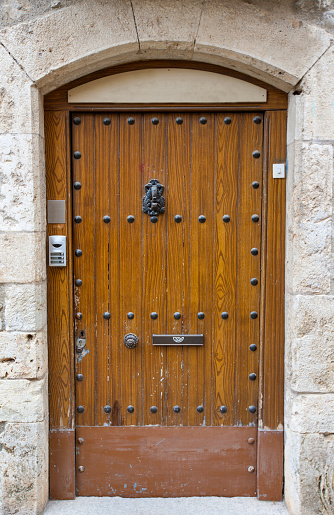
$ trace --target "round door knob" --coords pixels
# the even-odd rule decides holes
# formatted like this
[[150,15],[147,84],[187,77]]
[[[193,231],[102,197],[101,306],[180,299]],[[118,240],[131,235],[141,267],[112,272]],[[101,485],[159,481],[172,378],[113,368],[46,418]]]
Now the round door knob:
[[124,338],[124,344],[127,348],[131,349],[137,346],[138,342],[138,338],[135,334],[131,333],[128,333]]

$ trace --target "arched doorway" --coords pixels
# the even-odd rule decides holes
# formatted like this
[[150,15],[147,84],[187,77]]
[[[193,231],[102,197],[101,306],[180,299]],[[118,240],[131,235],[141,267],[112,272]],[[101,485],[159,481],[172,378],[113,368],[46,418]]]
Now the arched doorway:
[[[282,417],[283,413],[284,255],[285,178],[273,175],[273,165],[285,163],[286,95],[258,81],[215,66],[161,61],[133,64],[99,72],[53,92],[45,98],[49,234],[67,236],[68,267],[49,267],[48,285],[50,365],[51,468],[51,490],[53,498],[73,497],[75,484],[79,495],[163,496],[198,495],[258,495],[266,500],[282,498]],[[128,101],[97,96],[97,82],[109,77],[128,75],[129,86],[136,71],[164,70],[191,70],[231,79],[230,91],[206,101],[212,91],[208,85],[202,96],[177,101],[165,87],[165,99],[147,95],[147,101],[128,95]],[[245,86],[242,100],[237,95],[239,82]],[[254,85],[260,97],[247,97]],[[57,208],[65,218],[57,218]]]

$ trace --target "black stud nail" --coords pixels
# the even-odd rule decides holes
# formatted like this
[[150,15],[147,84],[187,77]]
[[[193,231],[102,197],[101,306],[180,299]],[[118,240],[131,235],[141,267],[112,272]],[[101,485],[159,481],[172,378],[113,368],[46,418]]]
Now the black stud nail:
[[111,219],[110,216],[107,215],[103,217],[104,224],[105,223],[107,224],[110,223]]
[[81,189],[81,183],[79,182],[75,182],[74,185],[74,189],[79,190]]
[[205,223],[206,219],[207,218],[203,215],[200,215],[198,219],[199,222],[201,223]]
[[258,313],[256,311],[252,311],[250,314],[250,318],[252,319],[256,319],[258,317]]
[[129,223],[133,223],[135,219],[134,216],[130,215],[127,217],[128,224]]
[[131,405],[130,404],[127,408],[128,413],[131,413],[131,415],[134,411],[134,407]]
[[76,117],[73,119],[73,123],[76,125],[80,125],[81,124],[81,120],[80,117]]
[[251,285],[256,286],[258,283],[258,279],[256,278],[252,278],[250,282],[251,282]]
[[256,407],[254,406],[249,406],[249,412],[252,413],[256,413]]
[[85,471],[85,467],[83,466],[79,466],[78,468],[78,472],[83,473]]
[[111,413],[112,410],[110,406],[108,405],[107,404],[104,408],[104,412],[108,414]]
[[199,120],[202,125],[205,125],[207,123],[207,119],[205,117],[201,117]]
[[220,413],[222,413],[222,414],[227,412],[227,407],[225,406],[221,406],[219,409]]
[[79,413],[83,413],[84,411],[84,407],[82,406],[78,406],[77,409],[78,414]]
[[256,124],[260,124],[262,120],[260,116],[255,116],[253,120],[254,123]]
[[205,315],[204,312],[199,312],[197,316],[198,316],[198,319],[204,319]]
[[150,219],[151,223],[157,223],[158,219],[158,217],[156,216],[151,216]]
[[249,348],[252,352],[255,352],[257,349],[257,345],[255,344],[251,344]]
[[179,406],[175,406],[174,405],[173,410],[175,413],[180,413],[181,409]]
[[181,313],[179,312],[175,312],[174,315],[174,319],[179,320],[181,317]]
[[177,124],[181,125],[183,123],[183,119],[181,117],[177,117],[176,120],[175,120]]
[[225,320],[228,319],[228,313],[227,312],[224,312],[221,314],[221,318]]
[[197,412],[199,413],[203,413],[204,409],[204,407],[202,406],[198,406],[196,409]]
[[251,373],[250,375],[249,373],[249,378],[252,382],[253,381],[256,379],[256,374],[255,373]]
[[75,223],[81,223],[82,221],[82,220],[81,216],[75,216],[74,219]]
[[76,286],[80,287],[82,284],[82,280],[81,279],[77,279],[75,282]]
[[135,119],[133,117],[129,117],[127,121],[129,125],[133,125],[135,123]]
[[255,214],[253,215],[252,216],[252,221],[255,223],[259,221],[259,215]]
[[80,159],[81,157],[81,153],[79,151],[75,151],[74,154],[73,153],[75,159]]
[[251,254],[254,256],[258,255],[258,249],[256,248],[252,248],[251,250]]
[[180,215],[176,215],[174,218],[174,219],[176,223],[180,223],[182,220],[182,216]]
[[111,119],[109,118],[104,118],[103,120],[103,124],[107,126],[111,124]]
[[83,381],[84,376],[82,375],[84,374],[77,374],[76,377],[77,381]]
[[260,156],[260,152],[257,150],[252,153],[253,157],[253,158],[258,159]]
[[83,316],[84,315],[80,312],[77,312],[75,316],[76,319],[78,320],[82,320]]
[[132,312],[128,312],[127,314],[127,318],[131,320],[134,319],[134,313]]
[[76,249],[75,254],[77,257],[81,257],[82,255],[82,250],[80,249]]
[[107,320],[109,320],[111,318],[111,314],[109,312],[105,312],[103,315],[103,318]]
[[151,319],[155,320],[156,319],[158,318],[158,313],[154,312],[153,311],[150,315]]
[[152,118],[152,123],[153,125],[157,125],[159,123],[159,119],[157,118]]
[[224,223],[229,223],[230,221],[230,216],[228,215],[224,215],[223,218]]
[[253,184],[252,185],[253,189],[258,189],[259,187],[259,182],[255,181],[251,183]]
[[155,413],[157,413],[158,409],[156,406],[152,406],[150,409],[150,412],[154,414]]
[[224,123],[228,125],[231,124],[231,120],[232,121],[230,117],[225,117],[224,119]]

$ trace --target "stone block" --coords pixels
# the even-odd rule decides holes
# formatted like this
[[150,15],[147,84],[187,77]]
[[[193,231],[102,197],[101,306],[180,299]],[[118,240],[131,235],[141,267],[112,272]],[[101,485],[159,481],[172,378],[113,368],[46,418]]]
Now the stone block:
[[46,279],[46,265],[45,260],[46,252],[45,245],[46,237],[45,233],[25,233],[9,232],[0,234],[0,282],[5,283],[16,283],[37,282]]
[[7,331],[37,332],[43,329],[46,324],[46,283],[40,284],[16,284],[6,285],[5,290],[5,327]]
[[0,207],[0,225],[2,231],[45,231],[45,178],[44,155],[44,141],[40,136],[21,134],[0,134],[0,196],[1,200]]
[[48,498],[48,421],[37,423],[7,423],[3,431],[0,435],[0,443],[2,447],[1,458],[1,486],[2,493],[0,504],[1,513],[20,513],[30,515],[42,513]]
[[188,52],[188,58],[192,55],[202,9],[203,0],[195,0],[190,3],[184,0],[171,0],[167,2],[160,0],[132,0],[134,13],[140,44],[140,49],[141,53],[158,49]]
[[33,110],[33,104],[37,94],[37,90],[32,81],[4,47],[0,45],[0,108],[0,133],[29,133],[40,134],[40,128],[39,117],[35,115],[38,111]]
[[112,2],[105,2],[84,0],[71,6],[48,13],[33,20],[20,23],[14,26],[3,29],[0,34],[0,38],[9,50],[22,65],[32,79],[38,82],[39,87],[44,87],[43,93],[86,73],[102,68],[101,61],[106,66],[114,64],[113,59],[125,54],[132,52],[134,58],[139,49],[137,36],[131,4],[129,0],[116,0]]
[[47,380],[45,376],[43,379],[37,380],[15,379],[16,380],[0,379],[0,422],[5,422],[18,423],[23,422],[27,423],[34,422],[43,422],[47,416]]
[[334,475],[334,443],[333,434],[301,434],[288,430],[285,433],[285,500],[291,514],[296,515],[309,515],[328,514],[333,513],[334,497],[334,485],[333,481]]
[[222,2],[218,0],[208,0],[204,5],[195,46],[195,57],[197,52],[209,55],[217,55],[239,64],[239,71],[256,70],[266,76],[268,82],[276,85],[286,91],[290,90],[292,85],[296,84],[330,45],[330,36],[322,29],[300,22],[295,13],[286,3],[274,2],[267,4],[257,5],[252,2]]
[[45,332],[27,334],[1,331],[0,334],[0,378],[17,379],[37,379],[43,377],[47,371],[47,340]]
[[333,145],[308,143],[297,143],[289,145],[288,154],[287,207],[287,237],[286,244],[287,266],[287,291],[294,293],[306,293],[329,294],[331,289],[332,259],[332,235],[331,220],[333,209],[332,203],[333,193]]
[[289,426],[292,431],[300,433],[334,433],[334,393],[326,393],[322,394],[298,394],[293,397],[291,404],[291,412]]
[[300,102],[303,102],[303,122],[302,139],[307,140],[317,139],[320,140],[334,140],[334,85],[333,80],[334,58],[334,48],[330,47],[305,76],[301,84],[301,88],[303,92],[300,96]]

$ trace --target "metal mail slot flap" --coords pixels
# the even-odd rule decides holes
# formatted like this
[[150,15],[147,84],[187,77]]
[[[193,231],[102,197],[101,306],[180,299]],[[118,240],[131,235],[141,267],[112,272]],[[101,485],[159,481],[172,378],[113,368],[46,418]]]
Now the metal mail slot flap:
[[152,334],[153,345],[178,346],[199,346],[203,345],[203,334],[189,335],[174,335],[176,334],[168,335],[165,334],[161,335],[156,335]]

